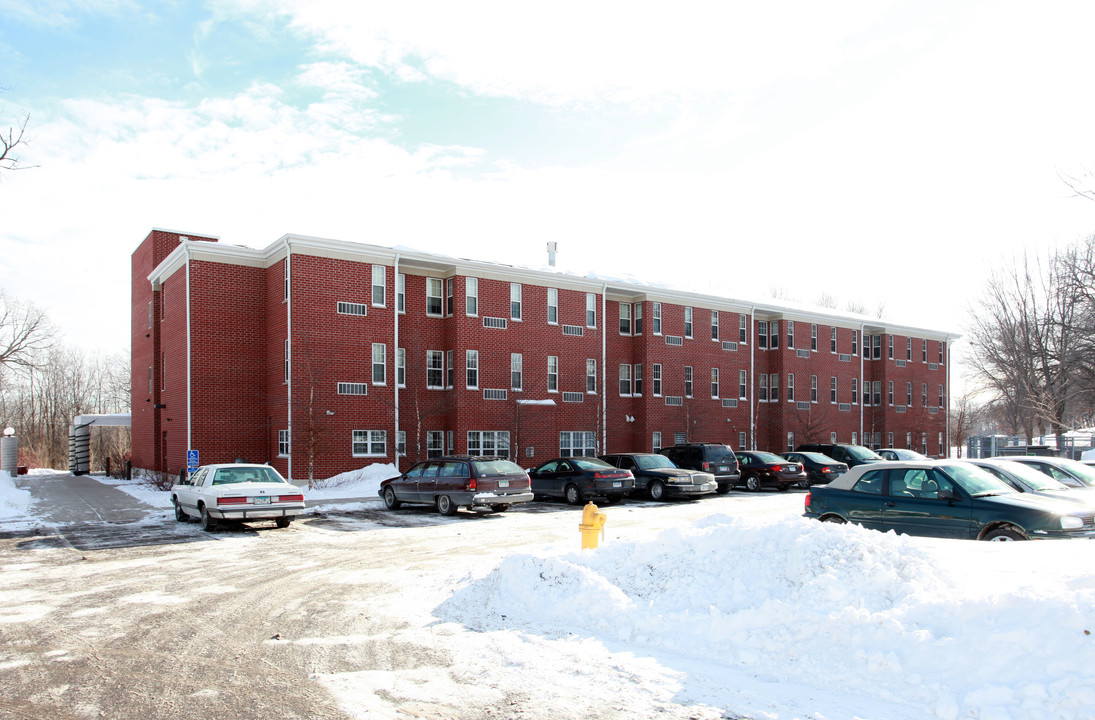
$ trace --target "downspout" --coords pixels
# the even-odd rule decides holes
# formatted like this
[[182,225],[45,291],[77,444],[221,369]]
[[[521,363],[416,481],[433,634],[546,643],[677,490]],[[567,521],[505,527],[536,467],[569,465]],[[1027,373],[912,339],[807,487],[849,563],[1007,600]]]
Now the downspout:
[[755,305],[750,308],[749,318],[749,334],[745,340],[749,341],[750,355],[749,422],[749,437],[748,439],[749,449],[755,449],[756,406],[757,400],[756,396],[755,367],[756,334],[755,329]]
[[291,242],[287,240],[286,245],[285,274],[285,286],[284,290],[287,315],[286,360],[287,409],[288,425],[287,431],[290,439],[290,449],[287,466],[288,478],[291,482],[293,478],[293,447],[294,443],[292,401],[292,345],[291,341],[292,335],[292,286],[291,257]]
[[601,452],[607,452],[607,370],[607,284],[602,284],[601,320],[601,364],[602,368],[601,391],[602,413],[600,420],[601,442]]
[[187,451],[193,449],[192,436],[191,357],[191,306],[190,255],[190,241],[185,241],[186,263],[186,312],[186,387],[187,409]]
[[859,425],[858,436],[859,444],[863,444],[864,403],[862,398],[869,397],[870,389],[862,386],[866,383],[864,372],[865,368],[864,364],[864,360],[867,349],[865,345],[865,323],[861,323],[859,334],[860,355],[859,368],[860,398],[858,398],[859,412]]
[[[945,378],[945,395],[946,405],[944,409],[944,420],[945,426],[944,435],[945,441],[943,457],[949,459],[951,451],[950,429],[951,383],[951,339],[948,334],[945,341],[946,343],[946,359]],[[959,457],[961,457],[961,449],[959,449]]]
[[398,438],[400,426],[400,416],[398,367],[399,339],[399,316],[398,299],[399,289],[398,284],[400,255],[397,251],[394,262],[394,276],[393,280],[394,286],[393,311],[393,384],[394,394],[393,398],[394,410],[394,427],[395,433],[393,437],[395,468],[399,473],[399,461]]

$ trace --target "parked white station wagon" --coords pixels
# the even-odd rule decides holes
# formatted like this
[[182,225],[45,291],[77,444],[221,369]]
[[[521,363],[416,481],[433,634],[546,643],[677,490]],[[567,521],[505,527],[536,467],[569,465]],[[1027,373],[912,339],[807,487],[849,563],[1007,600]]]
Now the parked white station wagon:
[[293,517],[301,514],[305,508],[304,498],[300,489],[287,481],[271,466],[256,464],[215,464],[201,467],[188,477],[171,488],[171,499],[174,506],[176,520],[183,522],[192,517],[198,518],[206,531],[214,531],[219,521],[273,520],[279,529],[288,527]]

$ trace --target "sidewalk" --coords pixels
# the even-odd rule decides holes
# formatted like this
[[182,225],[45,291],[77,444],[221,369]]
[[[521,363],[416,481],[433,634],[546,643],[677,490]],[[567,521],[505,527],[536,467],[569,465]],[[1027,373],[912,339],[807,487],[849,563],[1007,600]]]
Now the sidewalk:
[[75,476],[69,473],[19,475],[12,478],[16,487],[30,492],[34,498],[33,513],[48,523],[61,524],[88,522],[115,523],[130,523],[139,521],[157,509],[114,487],[104,484],[89,476]]

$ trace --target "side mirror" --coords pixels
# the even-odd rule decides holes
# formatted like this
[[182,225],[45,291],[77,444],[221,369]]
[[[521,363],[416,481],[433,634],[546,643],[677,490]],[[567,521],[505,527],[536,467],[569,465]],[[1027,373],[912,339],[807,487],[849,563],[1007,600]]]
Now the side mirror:
[[938,498],[943,500],[950,501],[954,501],[959,499],[957,494],[953,490],[949,490],[945,489],[938,492]]

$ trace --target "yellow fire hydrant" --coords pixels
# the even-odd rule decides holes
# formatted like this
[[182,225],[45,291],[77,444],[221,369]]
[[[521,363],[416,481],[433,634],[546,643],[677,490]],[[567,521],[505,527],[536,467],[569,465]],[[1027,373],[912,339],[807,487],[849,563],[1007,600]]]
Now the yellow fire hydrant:
[[597,506],[589,501],[584,508],[582,522],[579,527],[582,536],[581,543],[581,549],[596,549],[598,545],[598,535],[603,539],[604,527],[607,522],[607,515],[603,512],[599,512]]

